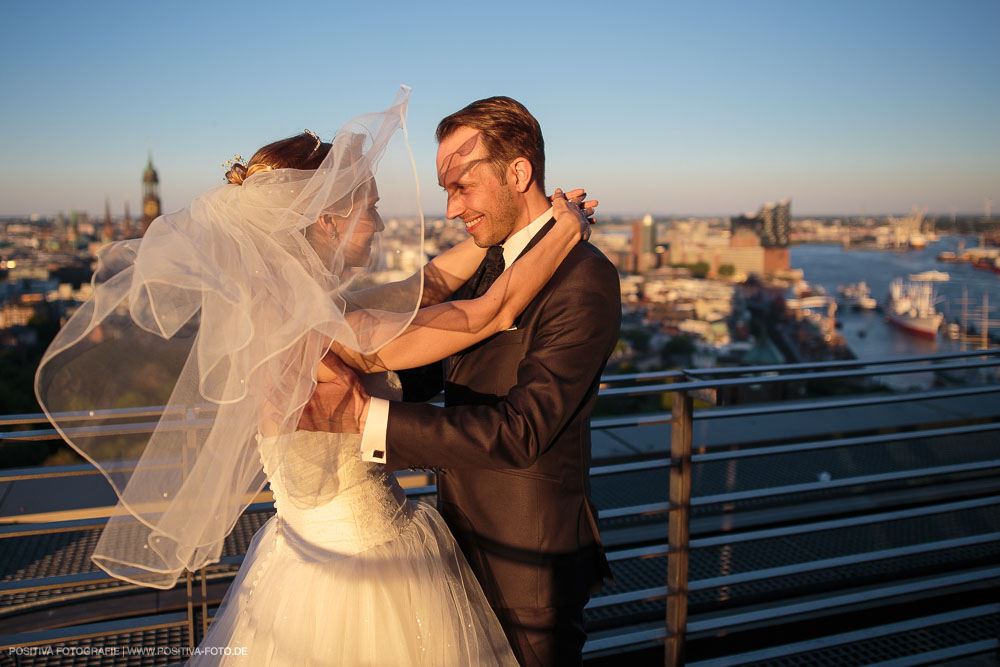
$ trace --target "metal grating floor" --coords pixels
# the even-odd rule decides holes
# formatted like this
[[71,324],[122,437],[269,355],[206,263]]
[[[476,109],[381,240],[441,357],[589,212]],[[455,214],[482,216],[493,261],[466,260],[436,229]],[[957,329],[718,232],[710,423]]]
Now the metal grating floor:
[[188,646],[188,629],[186,624],[120,633],[42,645],[35,650],[31,649],[18,652],[0,652],[0,667],[60,667],[64,666],[81,667],[101,666],[130,667],[157,667],[180,664],[186,661],[186,656],[180,652]]
[[4,582],[96,571],[97,569],[90,560],[90,556],[97,543],[100,533],[96,528],[78,531],[44,534],[7,538],[1,542],[3,549],[0,558],[0,581]]
[[852,665],[870,665],[886,661],[893,660],[1000,637],[1000,616],[990,615],[910,631],[792,655],[770,660],[746,663],[755,667],[844,667]]
[[[100,535],[100,527],[88,530],[7,538],[0,543],[3,547],[0,557],[0,581],[12,583],[46,577],[54,577],[101,572],[89,558]],[[58,598],[67,594],[130,587],[128,583],[117,581],[99,582],[0,595],[0,614],[13,607],[25,604]],[[248,512],[241,516],[232,533],[225,539],[222,556],[237,556],[245,553],[255,532],[274,515],[274,510],[269,510]]]

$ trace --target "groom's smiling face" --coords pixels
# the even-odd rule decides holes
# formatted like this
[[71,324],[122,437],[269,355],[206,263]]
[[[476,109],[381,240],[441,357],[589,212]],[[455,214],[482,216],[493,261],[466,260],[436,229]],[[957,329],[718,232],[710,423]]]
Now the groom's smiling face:
[[446,216],[451,219],[462,219],[468,232],[479,247],[488,247],[500,243],[511,235],[521,212],[518,199],[508,183],[501,181],[493,161],[487,153],[480,139],[479,130],[462,126],[440,142],[436,161],[439,183],[447,192],[447,205]]

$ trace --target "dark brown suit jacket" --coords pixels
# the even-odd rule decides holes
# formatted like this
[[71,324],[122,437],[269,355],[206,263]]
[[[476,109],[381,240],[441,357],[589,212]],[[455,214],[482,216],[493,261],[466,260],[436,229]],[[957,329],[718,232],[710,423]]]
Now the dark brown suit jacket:
[[[600,543],[594,506],[590,500],[589,469],[591,461],[589,417],[595,402],[600,377],[618,339],[621,313],[619,277],[615,268],[592,244],[581,243],[573,249],[544,288],[517,319],[514,326],[452,357],[445,385],[446,407],[420,403],[391,403],[387,434],[387,464],[392,468],[439,467],[439,506],[493,607],[504,608],[572,606],[586,600],[610,572]],[[456,295],[468,299],[478,282],[481,270]]]

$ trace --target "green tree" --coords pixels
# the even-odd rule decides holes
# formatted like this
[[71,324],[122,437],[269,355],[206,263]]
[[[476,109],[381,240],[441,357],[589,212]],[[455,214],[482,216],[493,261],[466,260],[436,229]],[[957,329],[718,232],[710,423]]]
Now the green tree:
[[693,277],[700,278],[705,278],[710,270],[709,263],[702,261],[688,265],[688,269],[690,270]]
[[685,336],[674,336],[666,343],[661,350],[661,360],[665,366],[677,365],[676,360],[682,357],[688,357],[696,351],[696,346],[694,341],[691,337]]
[[624,339],[632,348],[638,352],[647,352],[649,349],[650,333],[640,328],[631,328],[621,330],[621,339]]

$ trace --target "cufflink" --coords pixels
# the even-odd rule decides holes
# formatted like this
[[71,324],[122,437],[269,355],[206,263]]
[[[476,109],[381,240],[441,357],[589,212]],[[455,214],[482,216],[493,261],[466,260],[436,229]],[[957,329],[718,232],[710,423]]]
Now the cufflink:
[[372,455],[372,459],[378,461],[385,462],[385,454],[384,450],[373,450]]

